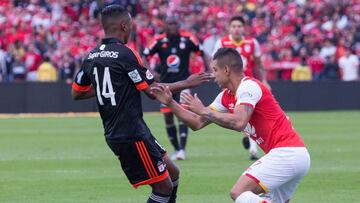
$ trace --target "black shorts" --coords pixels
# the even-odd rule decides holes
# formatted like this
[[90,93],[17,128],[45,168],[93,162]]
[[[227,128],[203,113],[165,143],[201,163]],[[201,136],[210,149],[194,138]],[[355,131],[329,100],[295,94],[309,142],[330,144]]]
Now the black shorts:
[[[180,92],[173,93],[173,99],[178,103],[182,103],[181,98],[180,100],[180,95],[182,91],[191,93],[189,92],[191,92],[190,89],[185,89]],[[168,113],[172,112],[170,108],[169,108],[165,105],[164,104],[160,104],[160,112],[164,113]]]
[[146,137],[140,138],[135,141],[123,141],[119,142],[107,140],[108,145],[120,161],[121,166],[129,181],[132,185],[136,188],[141,185],[145,185],[150,184],[161,181],[167,178],[169,175],[162,157],[167,152],[158,142],[152,135]]

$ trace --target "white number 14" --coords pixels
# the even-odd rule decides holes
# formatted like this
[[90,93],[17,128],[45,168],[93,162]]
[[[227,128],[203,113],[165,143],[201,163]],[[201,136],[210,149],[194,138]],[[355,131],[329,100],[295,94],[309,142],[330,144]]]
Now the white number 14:
[[104,105],[104,103],[100,94],[101,93],[104,98],[110,98],[112,106],[116,106],[115,93],[113,90],[113,87],[111,81],[109,67],[105,67],[104,70],[104,76],[102,86],[102,93],[100,90],[99,79],[98,74],[97,67],[94,67],[94,69],[93,73],[95,76],[96,86],[96,90],[98,101],[100,105]]

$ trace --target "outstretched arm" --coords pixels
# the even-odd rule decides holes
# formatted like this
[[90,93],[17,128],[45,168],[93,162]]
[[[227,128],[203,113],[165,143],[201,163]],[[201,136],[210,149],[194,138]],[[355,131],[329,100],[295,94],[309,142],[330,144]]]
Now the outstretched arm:
[[205,109],[201,112],[200,111],[198,115],[216,124],[225,128],[226,128],[238,131],[243,131],[249,121],[253,111],[253,107],[246,105],[240,105],[235,108],[235,109],[234,113],[226,113],[216,112],[211,110]]
[[210,121],[192,112],[187,110],[182,106],[179,104],[174,100],[173,100],[171,92],[169,87],[160,85],[161,86],[153,87],[152,86],[151,90],[156,97],[160,102],[167,105],[167,107],[171,108],[173,113],[188,126],[193,130],[195,131],[200,129],[211,123]]
[[167,106],[172,109],[172,112],[181,120],[194,131],[201,129],[207,125],[211,123],[211,121],[194,113],[190,111],[185,109],[184,107],[179,104],[174,100],[172,100]]
[[190,110],[204,119],[213,122],[222,127],[238,131],[243,131],[249,121],[253,111],[253,107],[248,105],[241,104],[236,106],[233,113],[223,113],[214,111],[208,108],[204,107],[200,100],[195,93],[194,97],[188,93],[184,93],[182,98],[187,106]]
[[186,80],[178,81],[180,82],[170,83],[158,83],[167,86],[168,86],[171,92],[176,92],[180,91],[184,89],[196,87],[202,84],[202,83],[209,82],[211,78],[213,78],[212,74],[208,73],[201,73],[197,74],[193,74],[189,76]]
[[208,73],[201,73],[197,74],[194,74],[190,76],[185,80],[180,81],[173,83],[158,83],[156,82],[152,83],[150,87],[145,90],[146,95],[153,99],[155,98],[155,94],[154,96],[151,89],[152,86],[152,88],[160,86],[167,86],[171,92],[178,92],[184,89],[192,88],[200,85],[205,82],[209,82],[212,77],[213,77],[212,74]]

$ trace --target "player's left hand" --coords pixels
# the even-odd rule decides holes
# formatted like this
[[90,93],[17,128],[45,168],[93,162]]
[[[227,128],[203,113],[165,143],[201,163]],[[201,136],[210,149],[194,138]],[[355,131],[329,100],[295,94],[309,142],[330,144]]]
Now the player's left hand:
[[212,74],[210,73],[196,73],[198,74],[193,74],[189,76],[186,80],[187,85],[188,83],[189,88],[195,87],[200,85],[205,82],[209,82],[212,78],[214,78]]
[[155,97],[157,100],[163,104],[167,105],[171,103],[173,99],[172,96],[172,94],[169,88],[169,86],[162,85],[158,84],[157,86],[151,87],[151,92]]
[[199,115],[201,115],[206,108],[198,97],[196,93],[195,92],[194,96],[187,92],[182,92],[180,96],[184,103],[183,105],[189,109],[191,111]]

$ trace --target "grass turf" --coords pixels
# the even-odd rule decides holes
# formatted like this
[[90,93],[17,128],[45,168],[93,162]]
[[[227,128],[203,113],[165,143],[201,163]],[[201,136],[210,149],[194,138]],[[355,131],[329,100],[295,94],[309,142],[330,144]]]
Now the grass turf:
[[[99,117],[82,117],[66,118],[12,118],[0,120],[0,202],[105,202],[138,203],[145,202],[150,191],[149,187],[143,186],[136,190],[131,187],[119,166],[118,162],[104,142],[102,127]],[[304,139],[309,148],[312,159],[312,167],[293,197],[291,203],[314,202],[320,203],[351,202],[357,202],[360,198],[360,146],[360,112],[323,112],[289,113],[294,126]],[[181,180],[178,195],[178,203],[221,203],[232,202],[228,194],[230,189],[240,175],[251,163],[248,159],[248,155],[241,145],[241,134],[212,125],[198,132],[191,132],[189,137],[186,161],[176,162],[181,170]],[[145,118],[153,133],[171,154],[172,150],[166,137],[162,116],[158,114],[146,114]]]

